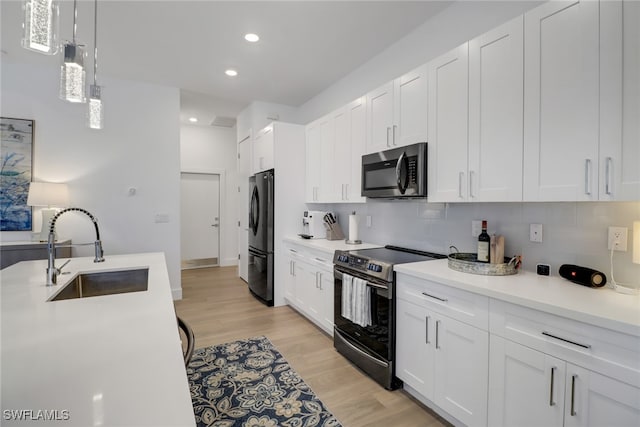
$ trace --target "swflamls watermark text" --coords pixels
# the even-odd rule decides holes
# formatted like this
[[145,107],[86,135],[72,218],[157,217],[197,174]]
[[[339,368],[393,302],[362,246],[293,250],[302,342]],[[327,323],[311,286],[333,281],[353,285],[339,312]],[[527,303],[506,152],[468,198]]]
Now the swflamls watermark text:
[[60,409],[40,409],[36,410],[32,409],[5,409],[3,412],[3,419],[9,421],[9,420],[20,421],[66,421],[70,419],[70,411],[66,409],[58,410]]

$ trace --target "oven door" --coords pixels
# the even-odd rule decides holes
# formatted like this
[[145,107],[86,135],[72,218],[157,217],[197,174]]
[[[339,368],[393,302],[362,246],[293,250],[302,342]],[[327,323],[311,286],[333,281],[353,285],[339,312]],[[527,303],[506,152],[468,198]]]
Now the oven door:
[[[365,348],[373,355],[390,362],[393,358],[394,345],[393,338],[395,320],[393,302],[393,283],[377,280],[352,271],[335,267],[334,272],[334,321],[336,330],[343,336]],[[363,327],[342,316],[342,291],[343,277],[344,273],[366,280],[371,291],[371,301],[372,325]]]
[[427,171],[427,142],[407,146],[362,156],[362,196],[373,198],[383,198],[426,197],[427,193],[426,181]]

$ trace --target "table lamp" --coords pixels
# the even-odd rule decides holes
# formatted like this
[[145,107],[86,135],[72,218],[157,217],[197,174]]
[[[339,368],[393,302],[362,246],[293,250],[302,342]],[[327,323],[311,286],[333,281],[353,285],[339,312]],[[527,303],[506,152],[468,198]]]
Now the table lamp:
[[42,217],[42,223],[41,230],[39,234],[39,241],[48,241],[49,227],[51,221],[60,208],[67,207],[69,203],[69,197],[67,184],[63,183],[37,182],[31,182],[29,188],[27,201],[27,205],[38,207],[42,206],[46,208],[41,209]]

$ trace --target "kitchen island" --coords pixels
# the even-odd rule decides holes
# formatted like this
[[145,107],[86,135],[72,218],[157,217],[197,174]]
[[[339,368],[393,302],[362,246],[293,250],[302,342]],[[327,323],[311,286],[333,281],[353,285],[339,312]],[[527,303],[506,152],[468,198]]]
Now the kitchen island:
[[[64,270],[70,273],[58,276],[58,285],[45,287],[47,260],[17,263],[1,271],[1,379],[2,425],[129,426],[189,426],[195,423],[164,255],[160,253],[107,256],[105,262],[93,264],[93,258],[72,258]],[[148,289],[144,291],[56,301],[50,301],[76,274],[148,267]],[[66,260],[60,259],[55,263],[60,267]]]

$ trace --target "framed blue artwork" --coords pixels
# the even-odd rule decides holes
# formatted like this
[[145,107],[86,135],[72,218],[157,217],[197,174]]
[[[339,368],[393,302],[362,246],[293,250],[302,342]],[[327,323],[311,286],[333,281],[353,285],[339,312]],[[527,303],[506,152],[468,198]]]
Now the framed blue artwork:
[[0,231],[32,231],[32,209],[27,204],[29,185],[32,179],[32,164],[34,125],[33,120],[0,117]]

